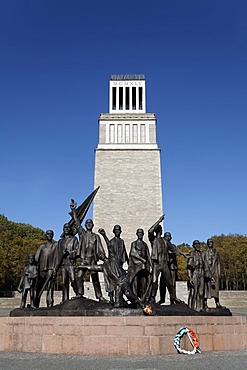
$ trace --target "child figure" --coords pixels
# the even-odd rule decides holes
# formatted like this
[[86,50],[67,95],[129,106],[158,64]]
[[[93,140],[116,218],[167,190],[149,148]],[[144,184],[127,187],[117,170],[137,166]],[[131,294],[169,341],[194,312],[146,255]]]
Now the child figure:
[[35,302],[36,284],[37,280],[38,272],[35,260],[35,256],[34,254],[30,254],[29,256],[28,263],[25,267],[18,287],[17,290],[20,293],[22,293],[21,308],[25,308],[27,297],[27,296],[29,290],[30,298],[30,306],[31,308],[35,308]]

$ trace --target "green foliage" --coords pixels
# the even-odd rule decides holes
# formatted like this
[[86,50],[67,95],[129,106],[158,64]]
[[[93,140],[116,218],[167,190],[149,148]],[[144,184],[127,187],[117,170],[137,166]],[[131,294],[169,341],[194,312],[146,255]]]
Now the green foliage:
[[247,286],[247,236],[235,234],[226,236],[225,235],[217,236],[213,236],[212,238],[215,244],[215,248],[219,251],[221,260],[221,289],[230,290],[246,290]]
[[[178,268],[177,277],[179,281],[186,281],[187,279],[187,258],[181,255],[179,255],[177,256]],[[187,254],[191,251],[191,247],[187,244],[183,243],[183,244],[177,246],[183,252]]]
[[[219,236],[213,236],[212,238],[214,242],[214,247],[219,251],[221,263],[221,290],[247,290],[247,236],[240,235],[236,234],[227,236],[223,234]],[[178,264],[178,280],[187,280],[187,263],[186,259],[182,256],[177,256]],[[178,246],[183,252],[187,253],[192,250],[187,244],[182,244]],[[206,245],[205,243],[202,243],[202,250],[205,249]]]
[[28,254],[36,252],[37,246],[45,240],[45,233],[40,229],[27,224],[11,222],[5,216],[0,214],[0,286],[0,290],[15,290],[17,286],[24,267],[28,258]]

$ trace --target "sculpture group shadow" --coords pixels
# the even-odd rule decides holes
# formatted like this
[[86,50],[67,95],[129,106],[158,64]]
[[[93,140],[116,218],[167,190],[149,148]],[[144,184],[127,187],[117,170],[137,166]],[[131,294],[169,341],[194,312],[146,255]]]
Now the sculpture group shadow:
[[[35,309],[33,308],[19,308],[15,309],[10,312],[10,317],[33,316],[143,316],[144,314],[142,308],[135,308],[131,305],[125,305],[127,307],[115,308],[110,304],[106,302],[99,302],[91,299],[83,298],[69,299],[63,303],[47,308],[43,307]],[[225,308],[211,308],[206,311],[199,312],[192,309],[185,303],[178,303],[180,304],[166,305],[152,304],[152,316],[233,316],[229,309]]]

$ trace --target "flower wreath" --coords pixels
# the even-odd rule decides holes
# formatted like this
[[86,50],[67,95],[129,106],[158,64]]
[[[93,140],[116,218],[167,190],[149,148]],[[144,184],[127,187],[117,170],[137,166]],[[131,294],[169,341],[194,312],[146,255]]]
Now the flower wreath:
[[[174,345],[177,350],[177,352],[183,354],[187,354],[191,355],[192,354],[201,353],[201,351],[199,345],[198,339],[195,333],[191,328],[183,327],[182,327],[176,335],[174,339]],[[181,349],[180,344],[181,338],[185,335],[187,335],[193,347],[193,349],[192,351],[188,351],[183,349]]]
[[143,309],[144,316],[145,315],[152,315],[153,313],[152,306],[147,304]]

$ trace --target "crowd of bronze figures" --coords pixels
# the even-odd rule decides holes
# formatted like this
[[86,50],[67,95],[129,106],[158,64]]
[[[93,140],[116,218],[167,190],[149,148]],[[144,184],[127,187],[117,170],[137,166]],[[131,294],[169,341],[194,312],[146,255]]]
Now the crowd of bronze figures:
[[[22,294],[21,308],[29,307],[39,308],[41,295],[45,292],[47,308],[54,305],[54,291],[57,274],[60,269],[62,278],[62,302],[69,300],[70,283],[75,293],[74,299],[84,297],[84,282],[89,270],[94,290],[95,298],[103,302],[107,302],[117,308],[124,307],[130,302],[132,307],[144,307],[146,303],[155,303],[158,290],[160,298],[157,303],[164,304],[167,290],[170,298],[170,304],[177,304],[182,302],[176,296],[177,255],[181,255],[187,259],[188,283],[188,304],[190,308],[199,311],[208,309],[207,300],[213,297],[217,308],[221,308],[219,296],[220,261],[218,252],[214,249],[212,239],[207,239],[207,247],[205,251],[201,251],[201,246],[199,240],[194,240],[192,245],[193,249],[190,253],[185,254],[171,242],[172,238],[170,231],[163,234],[161,225],[164,219],[164,214],[148,229],[148,237],[150,244],[150,249],[143,239],[145,231],[140,227],[136,232],[136,240],[131,243],[130,252],[128,256],[121,234],[121,225],[115,225],[113,229],[114,238],[109,239],[104,229],[99,229],[98,234],[93,232],[94,222],[90,219],[86,220],[84,229],[77,215],[77,204],[72,200],[70,205],[73,222],[64,224],[63,233],[58,243],[53,240],[54,234],[52,230],[46,231],[46,242],[38,246],[36,254],[30,255],[28,263],[25,267],[17,290]],[[103,296],[98,272],[103,272],[105,289],[108,294],[108,301]],[[102,238],[106,245],[107,252],[106,254],[102,242]],[[26,305],[28,293],[30,297],[30,304]],[[125,266],[129,267],[126,271]]]

